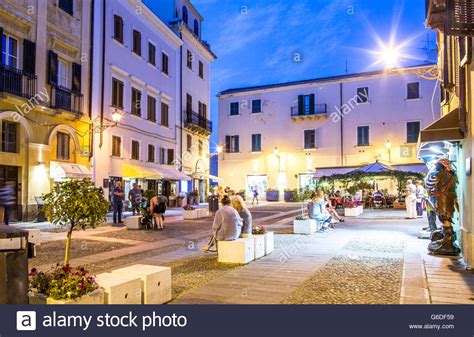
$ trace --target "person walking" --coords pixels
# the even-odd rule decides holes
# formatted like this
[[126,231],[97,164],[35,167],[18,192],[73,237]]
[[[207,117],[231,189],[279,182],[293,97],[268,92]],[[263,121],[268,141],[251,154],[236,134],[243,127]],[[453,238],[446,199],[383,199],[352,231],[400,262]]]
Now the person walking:
[[254,186],[252,191],[253,195],[252,204],[253,205],[255,201],[258,206],[258,196],[259,194],[257,186]]
[[165,218],[164,215],[166,211],[167,206],[166,208],[167,198],[164,196],[154,196],[150,201],[150,211],[153,215],[153,227],[154,229],[163,230],[164,228],[164,222]]
[[10,214],[11,208],[15,205],[16,201],[14,186],[14,182],[7,182],[0,190],[0,206],[4,208],[4,217],[3,222],[5,225],[9,225]]
[[134,183],[132,188],[129,192],[128,195],[128,199],[131,203],[132,210],[132,214],[133,216],[141,214],[140,209],[140,205],[142,201],[142,196],[143,194],[137,183]]
[[425,193],[425,190],[423,186],[421,181],[417,181],[416,184],[416,205],[417,217],[423,217],[423,201]]
[[125,193],[122,187],[122,185],[120,181],[118,181],[115,186],[115,187],[112,191],[113,214],[113,223],[116,224],[116,223],[123,224],[122,218],[123,204]]
[[407,181],[406,190],[406,195],[405,199],[406,207],[406,219],[414,219],[417,217],[416,212],[416,186],[412,183],[412,179]]

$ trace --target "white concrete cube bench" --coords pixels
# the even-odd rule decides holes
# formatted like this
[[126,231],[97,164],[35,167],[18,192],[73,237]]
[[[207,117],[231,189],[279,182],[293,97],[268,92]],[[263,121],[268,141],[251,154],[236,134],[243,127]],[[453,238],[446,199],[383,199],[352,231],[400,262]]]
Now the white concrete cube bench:
[[103,273],[96,276],[96,280],[99,286],[104,289],[105,304],[142,304],[141,284],[141,280],[139,276],[135,275],[130,275],[110,273]]
[[255,259],[258,259],[264,256],[265,256],[265,237],[262,233],[261,235],[253,235],[252,237],[254,240],[254,251]]
[[41,234],[40,229],[26,229],[28,232],[28,243],[31,243],[35,245],[41,245]]
[[296,234],[304,234],[309,235],[315,233],[318,229],[318,224],[316,220],[312,219],[309,219],[305,220],[294,220],[293,227],[293,233]]
[[171,275],[171,268],[169,267],[156,266],[150,265],[137,264],[128,267],[122,268],[112,271],[112,274],[133,275],[140,278],[141,280],[142,304],[163,304],[169,302],[172,298]]
[[218,262],[224,263],[241,264],[246,264],[255,259],[255,239],[252,237],[248,238],[241,238],[231,241],[218,241]]
[[126,224],[127,229],[131,229],[136,230],[141,229],[140,222],[140,218],[143,216],[130,216],[124,219],[125,226]]
[[264,234],[265,242],[265,255],[267,255],[274,251],[274,233],[272,232],[267,232]]
[[198,209],[193,209],[195,210],[183,210],[183,217],[185,220],[189,220],[196,219],[199,217],[199,213]]
[[209,209],[207,208],[199,208],[197,209],[198,211],[198,217],[200,218],[209,216]]

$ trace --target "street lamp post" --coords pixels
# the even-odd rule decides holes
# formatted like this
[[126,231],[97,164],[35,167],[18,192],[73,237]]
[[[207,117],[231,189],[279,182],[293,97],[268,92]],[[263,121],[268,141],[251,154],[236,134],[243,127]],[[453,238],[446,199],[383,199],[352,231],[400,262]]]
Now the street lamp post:
[[389,163],[391,163],[391,149],[392,145],[390,141],[388,139],[385,145],[388,151]]

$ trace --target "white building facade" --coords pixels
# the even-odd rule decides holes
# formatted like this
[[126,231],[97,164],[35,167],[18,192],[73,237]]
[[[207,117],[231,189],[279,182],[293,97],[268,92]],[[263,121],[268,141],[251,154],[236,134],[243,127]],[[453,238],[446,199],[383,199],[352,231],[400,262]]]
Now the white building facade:
[[[139,0],[119,0],[115,1],[96,1],[94,11],[94,41],[92,119],[94,120],[94,145],[92,164],[95,183],[103,188],[106,195],[116,181],[123,181],[127,193],[133,183],[138,183],[144,190],[151,189],[167,196],[177,195],[182,181],[191,179],[178,171],[175,166],[178,131],[176,125],[180,107],[179,100],[179,48],[183,43],[166,24]],[[113,118],[120,115],[120,121],[116,124]]]
[[153,4],[149,1],[151,8],[156,9],[156,13],[168,24],[182,41],[179,53],[179,71],[181,78],[178,96],[179,106],[176,120],[177,128],[177,164],[183,172],[192,178],[187,187],[182,186],[183,190],[190,191],[198,190],[202,202],[208,192],[210,180],[215,177],[211,176],[209,167],[210,149],[209,143],[212,130],[212,124],[210,120],[210,65],[216,58],[209,46],[202,38],[202,17],[189,0],[170,0],[168,1],[160,1]]
[[[244,189],[249,193],[255,185],[262,191],[270,188],[279,190],[299,188],[314,185],[317,178],[335,173],[345,173],[359,166],[378,161],[409,171],[426,170],[416,156],[419,131],[439,117],[439,92],[436,88],[436,82],[421,79],[416,76],[424,66],[387,70],[271,85],[226,90],[219,94],[219,143],[225,150],[219,157],[219,176],[224,179],[224,185],[236,191]],[[395,185],[382,188],[394,189]]]

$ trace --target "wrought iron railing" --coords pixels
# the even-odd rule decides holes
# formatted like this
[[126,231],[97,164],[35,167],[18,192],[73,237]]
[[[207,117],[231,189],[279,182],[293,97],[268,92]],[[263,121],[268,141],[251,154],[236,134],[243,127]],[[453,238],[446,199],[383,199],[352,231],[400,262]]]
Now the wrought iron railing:
[[36,95],[36,86],[37,76],[35,75],[25,73],[21,70],[8,66],[4,65],[0,65],[0,92],[8,93],[14,95],[26,98],[30,98]]
[[314,105],[314,109],[310,109],[310,107],[309,106],[305,106],[301,107],[297,106],[291,107],[291,116],[306,116],[319,115],[323,115],[327,114],[327,105],[328,104],[325,103],[321,104],[316,104]]
[[198,113],[193,111],[185,110],[184,113],[185,126],[195,126],[199,127],[205,131],[210,132],[212,132],[212,122],[205,117]]
[[69,89],[59,86],[52,86],[51,104],[51,108],[55,109],[59,109],[71,112],[75,114],[83,114],[83,95],[79,93],[74,92]]

